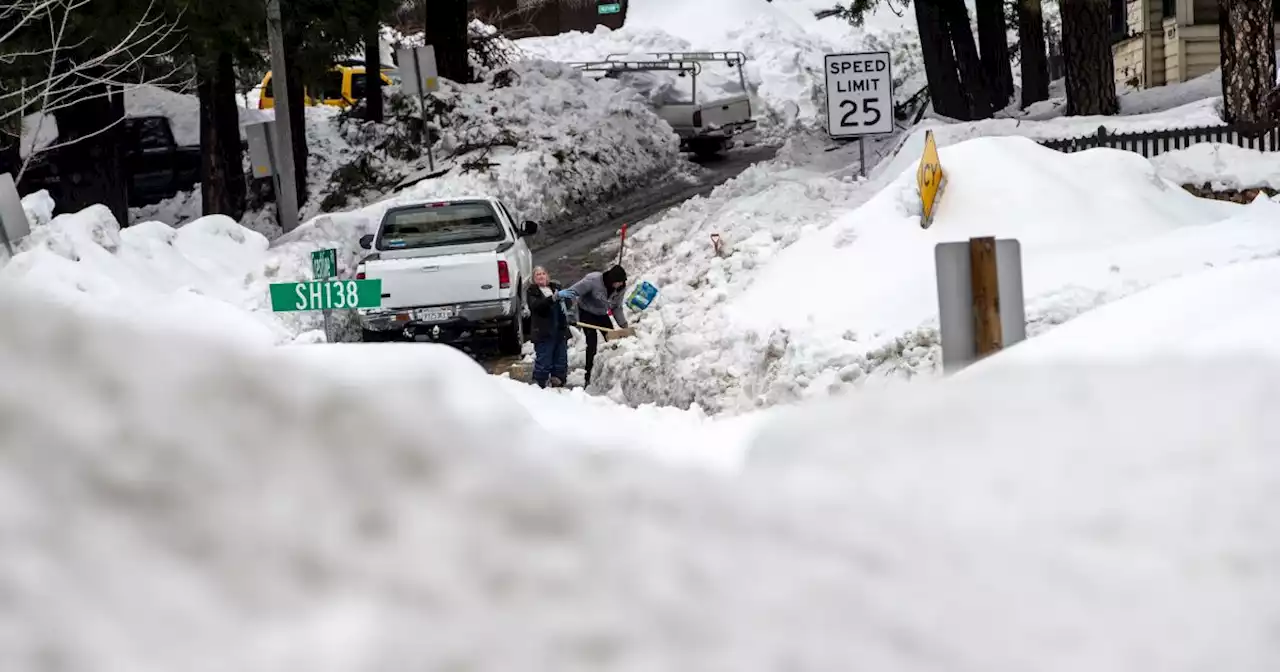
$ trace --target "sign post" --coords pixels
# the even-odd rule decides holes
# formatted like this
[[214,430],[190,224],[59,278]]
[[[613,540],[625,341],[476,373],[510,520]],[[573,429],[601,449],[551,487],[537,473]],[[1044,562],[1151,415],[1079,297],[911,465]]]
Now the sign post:
[[917,182],[922,208],[921,227],[927,229],[932,223],[938,201],[946,185],[946,177],[940,162],[936,144],[931,130],[927,130],[924,151],[917,172]]
[[[336,275],[336,249],[331,248],[313,251],[311,256],[313,279],[317,281],[329,280]],[[327,308],[323,310],[323,320],[326,342],[331,342],[332,337],[331,320],[331,310]]]
[[267,0],[266,7],[267,23],[272,72],[271,83],[274,103],[276,139],[274,144],[273,169],[279,175],[278,182],[281,188],[276,191],[277,212],[282,230],[286,233],[298,227],[298,203],[289,100],[281,12],[279,0]]
[[21,203],[21,198],[11,175],[3,172],[0,176],[0,240],[3,244],[5,250],[11,259],[14,254],[14,246],[18,244],[20,240],[30,233],[30,224]]
[[408,93],[417,97],[420,103],[429,163],[429,170],[435,171],[431,134],[428,124],[428,113],[425,100],[427,94],[437,91],[439,87],[439,78],[435,51],[433,45],[401,49],[397,53],[397,64],[404,74],[401,87]]
[[1021,268],[1020,246],[1017,240],[986,237],[959,242],[938,243],[935,250],[940,327],[944,372],[954,372],[982,358],[1025,339],[1026,330]]
[[859,175],[866,176],[864,137],[892,133],[894,129],[893,81],[891,72],[891,57],[889,52],[863,52],[843,54],[828,54],[825,59],[828,130],[831,137],[837,140],[857,139],[859,144],[860,167]]

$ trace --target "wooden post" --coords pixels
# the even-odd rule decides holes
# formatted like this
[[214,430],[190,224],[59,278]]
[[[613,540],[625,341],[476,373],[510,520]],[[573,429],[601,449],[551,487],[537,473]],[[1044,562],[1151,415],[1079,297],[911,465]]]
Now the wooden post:
[[975,352],[978,360],[1003,348],[1003,336],[1000,315],[1000,304],[998,284],[998,270],[996,256],[996,242],[994,237],[970,238],[969,244],[971,273],[972,307],[974,323]]

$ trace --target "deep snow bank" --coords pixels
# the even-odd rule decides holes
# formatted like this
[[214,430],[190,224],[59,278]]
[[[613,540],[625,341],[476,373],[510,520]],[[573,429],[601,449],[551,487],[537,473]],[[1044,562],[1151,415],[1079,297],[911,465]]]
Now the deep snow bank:
[[[614,32],[600,25],[593,33],[571,32],[556,36],[521,39],[517,43],[524,52],[540,57],[565,62],[602,59],[611,54],[640,54],[661,51],[742,51],[749,59],[745,69],[748,87],[759,109],[756,115],[769,127],[785,129],[796,126],[815,127],[825,107],[823,64],[825,53],[887,50],[893,54],[897,98],[904,101],[924,85],[916,31],[899,28],[854,30],[842,21],[820,21],[796,7],[781,7],[762,0],[713,0],[709,2],[669,2],[665,0],[631,4],[625,27]],[[654,73],[626,78],[657,101],[688,100],[692,91],[686,79]],[[736,70],[720,64],[708,64],[699,78],[699,99],[739,93]]]
[[[678,164],[678,141],[668,125],[654,114],[635,91],[611,80],[596,81],[560,64],[530,60],[493,73],[485,84],[450,87],[438,96],[449,111],[440,143],[442,168],[450,168],[447,175],[418,182],[357,210],[321,215],[276,241],[276,245],[336,245],[349,259],[357,252],[359,236],[370,233],[388,208],[411,201],[470,195],[491,195],[501,198],[518,218],[545,222],[575,207],[583,207]],[[556,235],[555,229],[545,227],[543,235]]]
[[[659,304],[638,320],[640,336],[607,357],[600,381],[618,400],[698,404],[710,410],[738,410],[839,391],[872,375],[934,372],[938,359],[933,249],[936,243],[982,235],[1018,238],[1022,244],[1028,315],[1032,336],[1085,311],[1155,283],[1205,267],[1276,254],[1280,247],[1280,230],[1269,223],[1280,214],[1280,205],[1264,200],[1247,207],[1198,199],[1159,177],[1151,163],[1138,155],[1106,149],[1062,155],[1022,138],[983,138],[942,149],[942,160],[949,172],[949,184],[932,228],[920,229],[914,166],[896,177],[861,207],[831,222],[828,213],[816,212],[743,241],[732,240],[723,259],[712,256],[709,242],[690,240],[670,264],[655,266],[654,274],[663,291]],[[680,244],[666,239],[688,221],[674,218],[649,232],[649,245]],[[796,185],[802,193],[816,184]]]
[[931,130],[939,147],[957,144],[974,138],[1004,136],[1016,136],[1042,140],[1075,138],[1096,135],[1101,126],[1113,134],[1223,125],[1218,107],[1220,99],[1205,98],[1167,109],[1161,109],[1147,113],[1118,116],[1057,117],[1041,120],[1002,118],[959,123],[943,123],[929,118],[915,127],[902,142],[897,153],[881,162],[872,173],[895,175],[918,164],[924,148],[926,131]]
[[1184,149],[1169,151],[1151,159],[1162,176],[1178,184],[1201,186],[1207,184],[1214,190],[1238,190],[1263,187],[1280,190],[1280,157],[1273,153],[1216,143],[1200,143]]
[[1251,354],[1280,355],[1280,293],[1280,259],[1273,258],[1208,268],[1168,281],[1090,311],[1045,334],[1025,342],[966,370],[963,375],[1051,361],[1132,361],[1146,358],[1213,357],[1228,353],[1244,357]]
[[277,280],[282,260],[269,251],[266,238],[221,215],[202,218],[178,229],[158,222],[149,222],[122,229],[104,206],[94,206],[79,213],[47,218],[48,196],[43,191],[24,199],[24,204],[36,215],[31,234],[22,241],[21,251],[0,270],[0,285],[24,287],[51,301],[74,309],[85,316],[113,317],[157,329],[204,334],[238,342],[262,345],[287,342],[297,333],[289,323],[271,314],[265,285]]
[[750,471],[732,481],[581,451],[576,441],[544,431],[507,399],[457,395],[484,377],[457,356],[414,381],[337,382],[264,353],[249,356],[212,344],[125,331],[16,299],[0,294],[0,411],[0,540],[0,669],[38,669],[53,661],[65,672],[277,670],[356,672],[393,669],[544,670],[835,670],[853,660],[882,671],[933,672],[942,667],[1007,672],[1035,669],[1127,672],[1136,662],[1169,672],[1220,667],[1238,672],[1269,672],[1280,653],[1274,634],[1280,597],[1270,564],[1277,553],[1277,417],[1268,404],[1280,379],[1276,365],[1025,372],[1012,378],[913,388],[795,416],[755,441]]

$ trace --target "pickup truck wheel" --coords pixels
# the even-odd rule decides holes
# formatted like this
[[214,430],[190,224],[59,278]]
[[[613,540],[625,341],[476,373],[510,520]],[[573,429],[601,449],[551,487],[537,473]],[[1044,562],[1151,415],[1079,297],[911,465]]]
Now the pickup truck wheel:
[[362,329],[362,342],[385,342],[395,340],[396,332],[390,331],[379,331]]
[[523,306],[518,303],[515,312],[515,317],[509,325],[505,325],[499,328],[499,351],[505,356],[519,356],[523,351],[523,345],[525,341],[525,333],[524,320],[521,314]]
[[697,157],[704,159],[719,157],[726,148],[726,142],[719,140],[701,140],[691,144],[691,149]]

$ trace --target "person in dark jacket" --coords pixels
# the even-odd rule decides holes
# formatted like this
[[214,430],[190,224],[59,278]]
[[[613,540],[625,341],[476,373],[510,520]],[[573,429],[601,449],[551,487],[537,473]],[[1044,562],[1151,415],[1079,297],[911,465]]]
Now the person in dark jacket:
[[[560,291],[558,295],[567,300],[578,301],[579,322],[596,326],[606,329],[613,329],[615,320],[618,327],[624,327],[628,324],[623,310],[624,296],[627,279],[626,271],[618,264],[606,271],[589,273],[572,286]],[[586,340],[586,384],[590,384],[594,360],[598,345],[599,331],[585,327],[582,331]]]
[[540,387],[562,387],[567,379],[567,344],[570,333],[568,320],[559,295],[561,288],[559,283],[552,282],[545,268],[537,266],[533,272],[533,282],[527,289],[526,301],[531,313],[532,338],[535,348],[533,380]]

